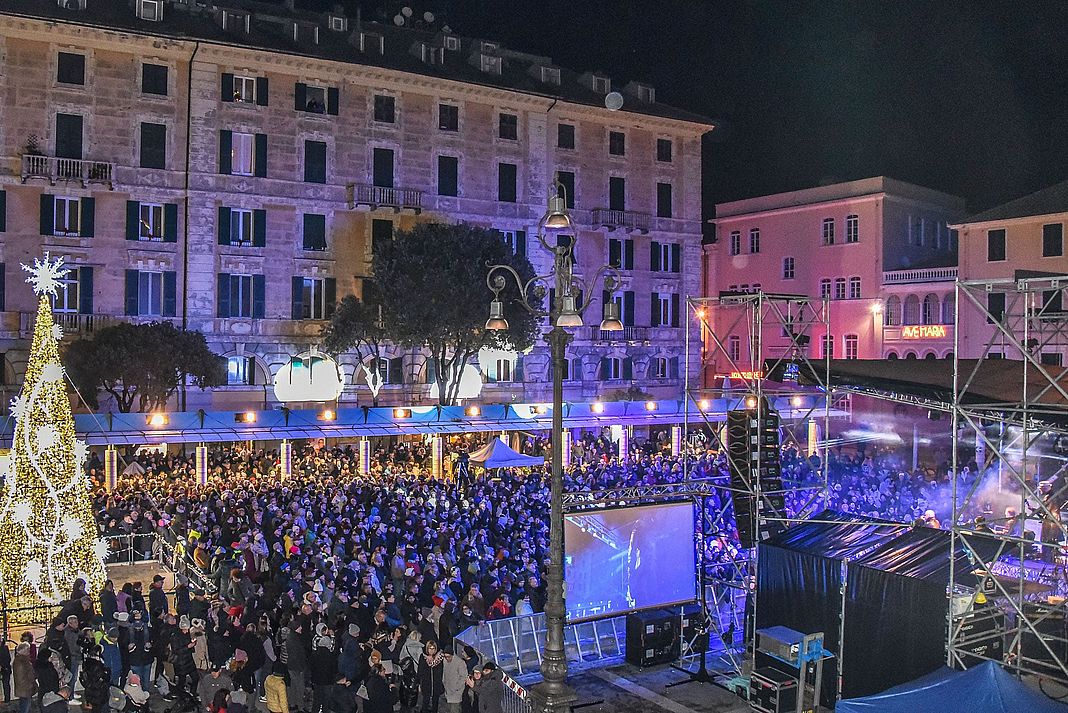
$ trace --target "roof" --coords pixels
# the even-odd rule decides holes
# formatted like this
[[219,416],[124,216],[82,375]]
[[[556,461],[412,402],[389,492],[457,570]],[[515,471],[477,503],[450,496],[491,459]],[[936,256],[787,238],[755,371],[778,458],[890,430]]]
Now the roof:
[[887,194],[918,201],[937,204],[953,210],[963,211],[965,207],[964,199],[932,189],[884,176],[878,176],[869,178],[755,197],[717,204],[716,209],[716,219],[745,216],[769,211],[811,206],[829,202]]
[[[14,15],[190,41],[203,41],[387,69],[513,91],[604,109],[605,96],[580,83],[580,73],[560,67],[560,85],[543,82],[530,71],[540,66],[554,66],[548,58],[512,51],[498,46],[493,53],[503,58],[500,75],[485,72],[468,61],[483,40],[461,36],[460,50],[446,52],[444,64],[428,64],[412,53],[413,46],[421,41],[440,48],[444,34],[440,32],[350,19],[347,32],[329,30],[328,17],[340,14],[288,9],[285,5],[251,0],[225,0],[213,3],[215,9],[251,12],[251,30],[248,34],[222,30],[214,8],[167,3],[162,23],[139,20],[130,4],[116,0],[87,0],[86,10],[65,10],[54,0],[4,0],[0,14]],[[619,113],[645,115],[691,123],[714,129],[715,122],[708,117],[659,102],[644,102],[628,95]],[[319,43],[294,41],[291,22],[295,21],[317,24]],[[360,52],[358,39],[360,30],[383,36],[385,53]],[[324,4],[303,0],[301,7]]]
[[962,221],[961,225],[999,221],[1032,216],[1041,216],[1068,212],[1068,180],[1043,189],[973,215]]

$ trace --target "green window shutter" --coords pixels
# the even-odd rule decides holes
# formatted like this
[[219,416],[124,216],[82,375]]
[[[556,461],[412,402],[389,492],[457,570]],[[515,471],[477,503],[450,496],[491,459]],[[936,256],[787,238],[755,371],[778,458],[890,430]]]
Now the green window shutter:
[[55,209],[54,196],[50,194],[42,194],[40,198],[40,234],[44,236],[49,236],[54,234],[54,211]]
[[296,320],[303,319],[303,278],[298,276],[293,276],[291,282],[292,289],[291,312],[292,319]]
[[82,237],[94,237],[95,233],[95,199],[91,197],[80,198],[80,218],[79,235]]
[[327,278],[324,280],[325,296],[325,312],[324,317],[327,319],[331,318],[334,312],[336,304],[336,278]]
[[125,288],[124,311],[126,316],[137,316],[139,307],[138,302],[139,271],[128,269],[125,272]]
[[217,318],[228,318],[231,314],[231,295],[230,274],[226,273],[218,273],[217,278]]
[[327,90],[327,113],[335,116],[339,114],[339,89],[336,87],[329,87]]
[[256,80],[256,97],[257,105],[262,106],[269,106],[269,82],[267,77],[258,77]]
[[253,247],[265,247],[266,235],[266,209],[257,209],[253,211]]
[[138,241],[140,237],[140,202],[131,200],[126,202],[126,240]]
[[217,224],[218,244],[223,245],[229,245],[231,242],[231,209],[221,205],[218,210],[218,220]]
[[294,97],[294,107],[296,111],[306,111],[307,105],[307,85],[299,82],[295,84]]
[[176,271],[165,271],[163,274],[163,317],[176,317],[176,312],[177,293],[176,288]]
[[164,242],[176,243],[178,238],[178,229],[177,225],[178,217],[178,204],[164,204]]
[[219,135],[219,174],[228,175],[232,174],[232,132],[229,130],[220,130]]
[[234,75],[230,73],[223,73],[221,81],[221,98],[223,102],[234,102]]
[[267,177],[267,134],[255,134],[255,141],[254,172],[257,177]]
[[93,269],[91,266],[83,266],[78,268],[79,292],[79,302],[78,309],[80,314],[93,314],[94,300],[94,292]]
[[253,318],[261,319],[265,317],[265,275],[253,275],[252,281],[253,285]]

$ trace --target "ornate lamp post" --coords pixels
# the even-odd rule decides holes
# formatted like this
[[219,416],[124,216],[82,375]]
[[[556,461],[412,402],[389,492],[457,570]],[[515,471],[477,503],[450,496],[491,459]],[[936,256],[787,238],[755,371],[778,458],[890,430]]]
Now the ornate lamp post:
[[[508,326],[501,297],[510,274],[519,288],[519,302],[526,310],[540,317],[549,316],[552,329],[545,335],[551,356],[553,395],[553,409],[551,443],[552,458],[550,492],[550,561],[545,575],[547,592],[545,608],[546,635],[541,666],[543,681],[530,689],[534,709],[540,713],[565,713],[576,698],[575,692],[566,684],[567,664],[564,648],[565,605],[563,583],[563,468],[562,455],[563,385],[567,346],[571,336],[566,329],[583,326],[582,315],[591,304],[592,287],[603,277],[607,296],[600,327],[601,331],[622,331],[619,307],[611,297],[621,283],[616,270],[608,266],[601,267],[586,284],[575,276],[573,253],[575,238],[568,233],[567,240],[550,243],[545,236],[547,231],[566,231],[572,228],[562,187],[558,182],[550,193],[547,211],[539,223],[536,236],[541,246],[553,255],[552,272],[524,281],[514,269],[506,265],[491,265],[487,277],[487,284],[494,295],[486,325],[487,330],[506,330]],[[540,306],[549,286],[555,290],[554,300],[547,311]]]

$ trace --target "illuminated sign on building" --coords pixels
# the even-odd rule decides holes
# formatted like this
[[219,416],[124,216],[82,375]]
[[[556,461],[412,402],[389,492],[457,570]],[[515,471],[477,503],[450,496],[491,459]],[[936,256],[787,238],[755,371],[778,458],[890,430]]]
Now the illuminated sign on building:
[[904,339],[935,339],[944,338],[948,335],[945,325],[908,325],[902,327],[901,336]]
[[731,379],[740,380],[755,380],[764,378],[764,371],[733,371],[724,376]]

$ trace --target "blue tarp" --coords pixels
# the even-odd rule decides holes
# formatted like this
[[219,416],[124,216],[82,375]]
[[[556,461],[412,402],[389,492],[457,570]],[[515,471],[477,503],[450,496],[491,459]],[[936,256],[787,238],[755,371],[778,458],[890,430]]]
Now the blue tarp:
[[1016,679],[994,662],[986,662],[965,672],[943,668],[908,683],[897,686],[875,695],[840,701],[835,709],[836,713],[917,713],[929,711],[943,713],[1066,713],[1068,706],[1054,701]]

